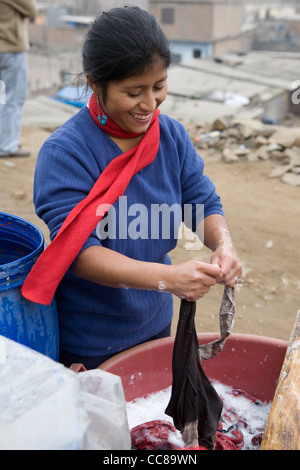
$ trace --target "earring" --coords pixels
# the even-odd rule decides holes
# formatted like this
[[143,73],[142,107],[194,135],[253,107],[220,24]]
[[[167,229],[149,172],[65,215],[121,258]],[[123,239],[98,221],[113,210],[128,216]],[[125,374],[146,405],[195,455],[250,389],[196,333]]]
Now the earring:
[[97,117],[99,122],[100,122],[101,125],[105,125],[107,120],[107,116],[105,114],[101,115],[101,109],[98,98],[97,96],[98,113],[98,117]]

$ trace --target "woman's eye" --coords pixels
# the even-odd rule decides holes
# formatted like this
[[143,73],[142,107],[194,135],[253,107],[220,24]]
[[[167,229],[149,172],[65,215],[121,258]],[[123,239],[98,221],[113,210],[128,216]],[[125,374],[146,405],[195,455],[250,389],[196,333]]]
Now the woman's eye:
[[133,97],[138,97],[139,95],[139,93],[132,93],[128,92],[128,96]]

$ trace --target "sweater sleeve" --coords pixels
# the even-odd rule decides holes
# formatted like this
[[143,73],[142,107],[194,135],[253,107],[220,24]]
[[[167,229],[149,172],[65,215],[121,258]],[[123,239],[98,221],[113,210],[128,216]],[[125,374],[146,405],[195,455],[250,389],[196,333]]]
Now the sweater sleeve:
[[182,163],[181,174],[181,181],[183,205],[189,205],[193,206],[193,213],[192,222],[187,224],[194,232],[198,223],[204,218],[213,214],[220,214],[224,216],[220,196],[217,194],[215,186],[209,177],[204,172],[204,162],[200,155],[196,151],[194,146],[188,134],[186,134],[184,156]]
[[[36,165],[34,183],[34,204],[37,215],[45,222],[49,229],[50,233],[50,239],[53,240],[68,215],[75,206],[83,199],[87,196],[95,181],[90,170],[77,155],[66,152],[62,147],[55,144],[45,142],[40,150]],[[81,250],[93,245],[101,245],[95,230],[87,240]]]

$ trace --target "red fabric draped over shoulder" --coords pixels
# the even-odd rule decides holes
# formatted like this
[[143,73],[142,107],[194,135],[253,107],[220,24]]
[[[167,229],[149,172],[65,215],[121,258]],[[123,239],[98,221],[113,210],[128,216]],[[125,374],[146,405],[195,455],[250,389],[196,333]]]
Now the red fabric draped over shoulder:
[[[22,293],[25,298],[34,302],[47,305],[51,304],[56,290],[64,275],[80,251],[85,242],[106,213],[97,214],[97,209],[101,204],[109,207],[116,202],[119,196],[123,195],[133,175],[154,161],[159,147],[160,132],[159,125],[159,110],[156,110],[148,129],[139,144],[132,149],[120,155],[110,162],[91,189],[90,193],[79,203],[73,209],[68,215],[56,236],[36,262],[28,275],[22,287]],[[119,127],[111,119],[107,119],[105,125],[101,125],[98,119],[98,109],[96,96],[92,95],[89,105],[90,113],[95,123],[105,132],[110,135],[121,138],[131,138],[139,135],[127,133]]]

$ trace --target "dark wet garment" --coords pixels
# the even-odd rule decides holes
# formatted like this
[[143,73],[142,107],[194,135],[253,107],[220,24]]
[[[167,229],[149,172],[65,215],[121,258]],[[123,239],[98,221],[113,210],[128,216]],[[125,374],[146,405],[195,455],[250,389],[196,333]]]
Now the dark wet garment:
[[234,288],[225,286],[221,304],[219,312],[220,334],[220,339],[204,345],[199,346],[200,354],[202,359],[209,359],[214,357],[222,350],[227,338],[231,332],[234,323],[235,307],[235,303]]
[[165,413],[173,418],[174,425],[181,433],[186,446],[202,445],[210,449],[214,449],[214,442],[223,407],[223,402],[206,376],[203,370],[200,357],[210,358],[214,356],[221,350],[232,327],[235,309],[233,288],[225,287],[220,312],[220,321],[221,339],[200,347],[196,333],[195,324],[196,302],[181,301],[181,305],[173,352],[172,365],[173,379],[171,397]]

